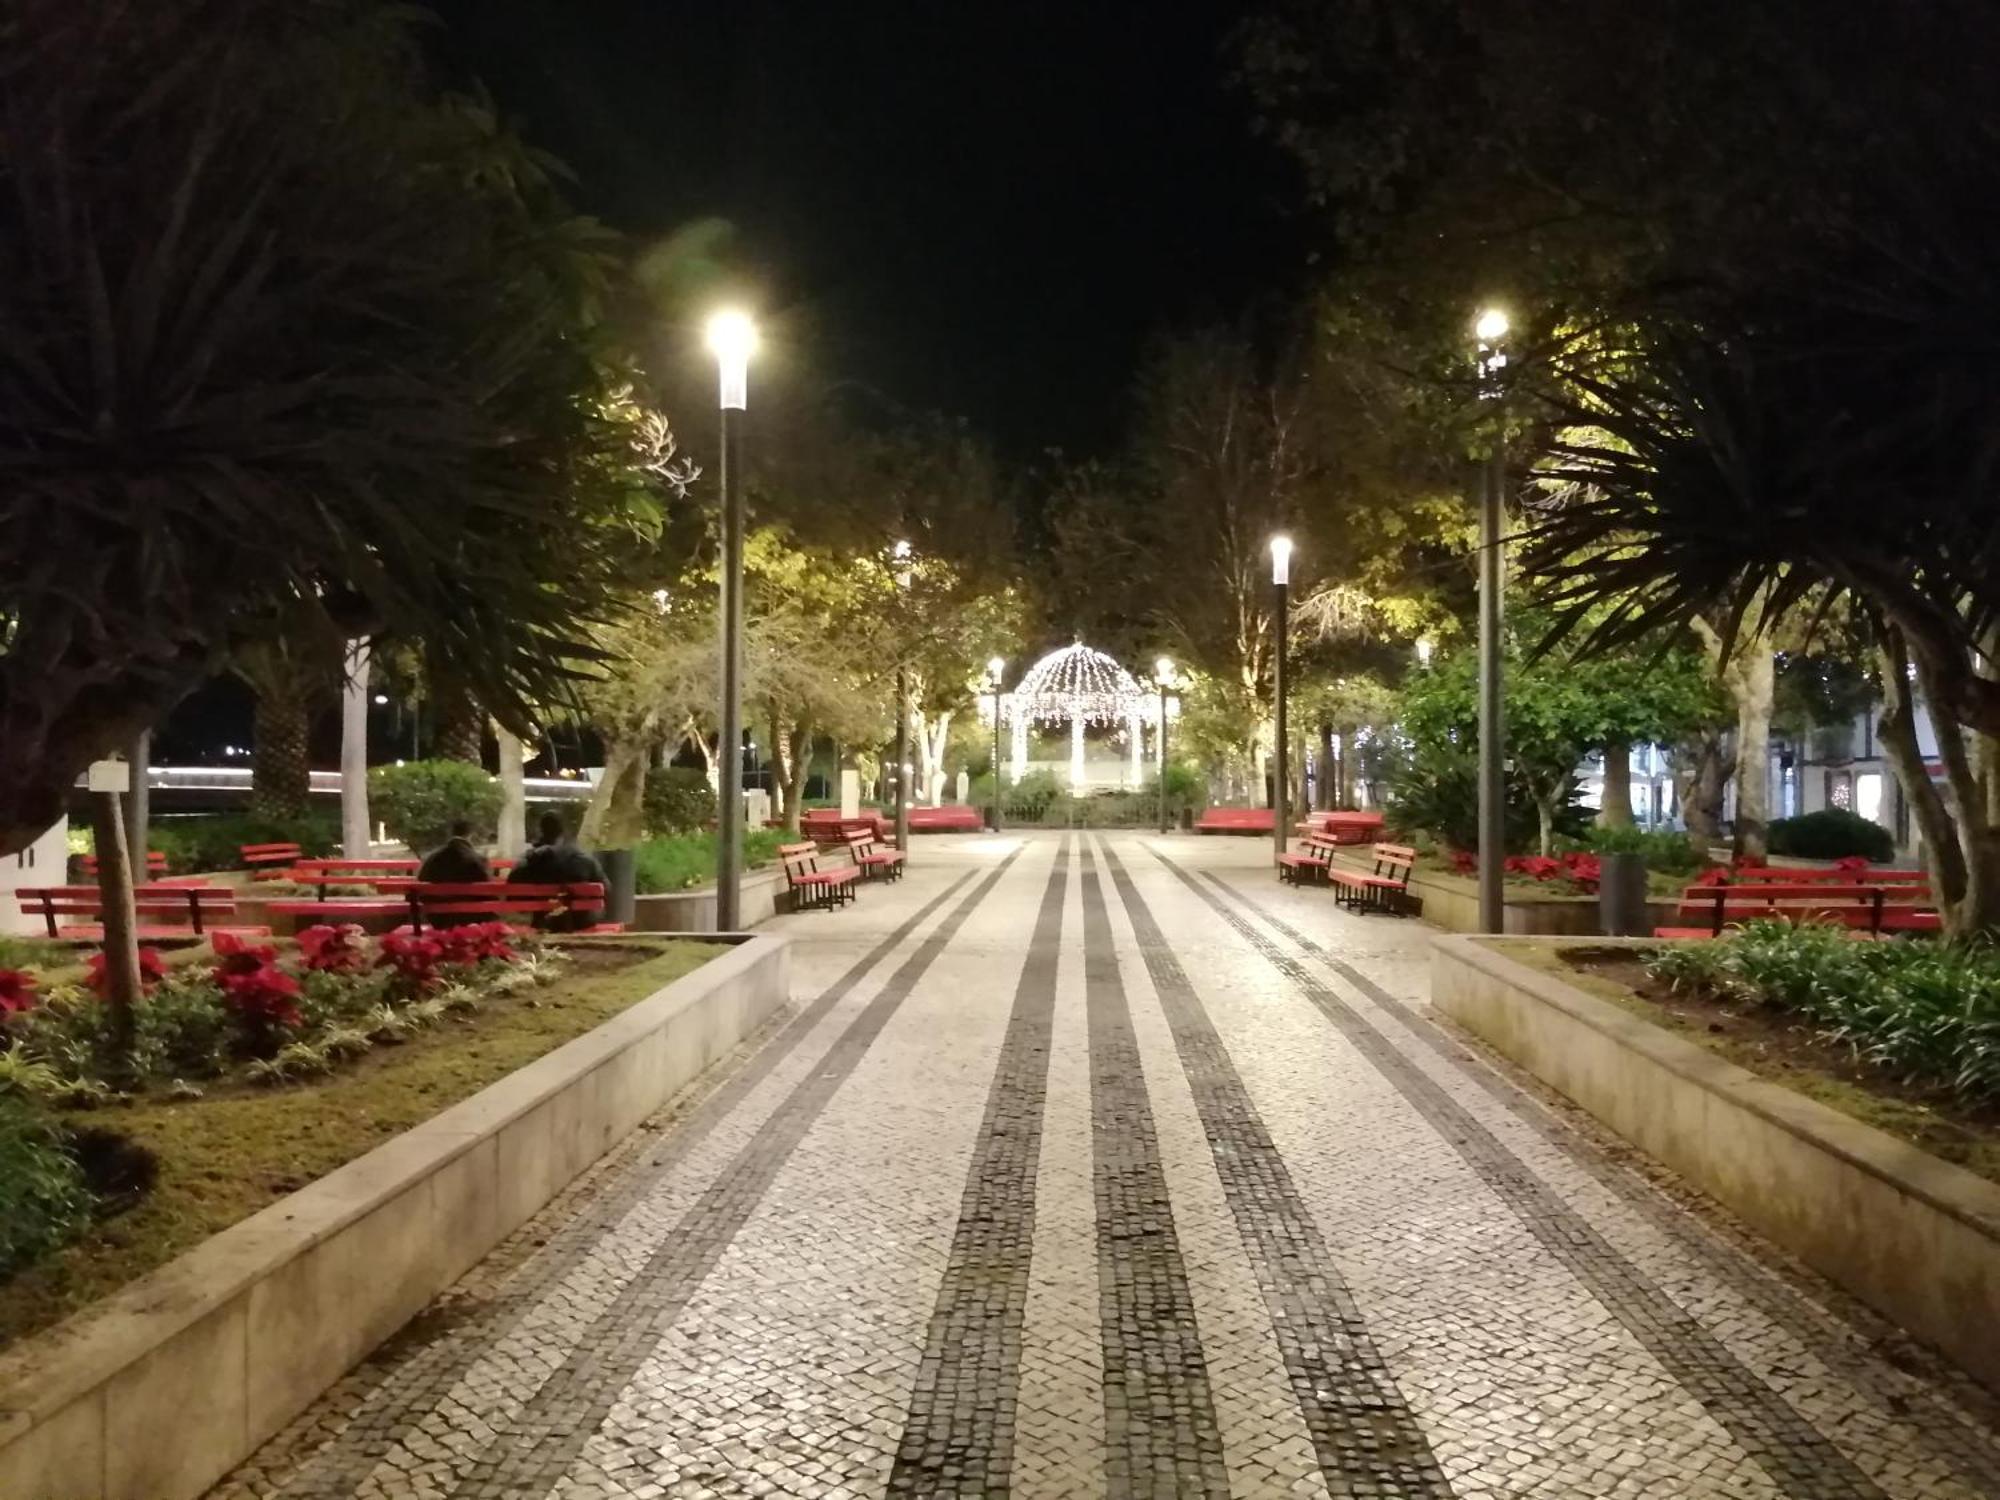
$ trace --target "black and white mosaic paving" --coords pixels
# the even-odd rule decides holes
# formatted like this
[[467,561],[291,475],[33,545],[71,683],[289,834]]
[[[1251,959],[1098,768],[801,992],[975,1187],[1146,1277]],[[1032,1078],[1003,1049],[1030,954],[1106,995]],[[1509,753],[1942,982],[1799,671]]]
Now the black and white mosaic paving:
[[782,918],[771,928],[794,941],[795,1013],[525,1227],[408,1333],[348,1377],[215,1492],[228,1500],[348,1497],[1022,1497],[1725,1497],[1824,1500],[2000,1497],[2000,1457],[1986,1400],[1737,1230],[1690,1211],[1430,1023],[1421,925],[1339,912],[1324,893],[1277,887],[1261,840],[1036,833],[920,839],[909,876],[842,911]]

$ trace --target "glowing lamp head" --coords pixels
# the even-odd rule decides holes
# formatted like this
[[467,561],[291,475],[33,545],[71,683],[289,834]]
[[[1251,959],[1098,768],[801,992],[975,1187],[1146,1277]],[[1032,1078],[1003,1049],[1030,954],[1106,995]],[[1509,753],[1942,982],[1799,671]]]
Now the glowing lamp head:
[[1507,315],[1498,308],[1487,308],[1480,315],[1475,325],[1475,334],[1481,342],[1489,345],[1498,343],[1509,332],[1510,324]]
[[1005,662],[1003,658],[996,656],[989,660],[987,667],[990,680],[996,684],[1000,682],[1004,670]]
[[1156,659],[1155,668],[1156,681],[1164,686],[1171,682],[1174,668],[1172,660],[1164,655]]
[[756,325],[745,312],[727,308],[712,315],[706,327],[706,344],[717,360],[720,373],[720,404],[722,408],[741,410],[747,406],[747,366],[758,345]]
[[1432,659],[1435,644],[1427,637],[1418,639],[1416,643],[1416,652],[1421,665],[1428,667]]
[[1285,585],[1289,583],[1289,564],[1293,549],[1293,543],[1288,536],[1281,534],[1272,538],[1269,545],[1272,562],[1274,584]]

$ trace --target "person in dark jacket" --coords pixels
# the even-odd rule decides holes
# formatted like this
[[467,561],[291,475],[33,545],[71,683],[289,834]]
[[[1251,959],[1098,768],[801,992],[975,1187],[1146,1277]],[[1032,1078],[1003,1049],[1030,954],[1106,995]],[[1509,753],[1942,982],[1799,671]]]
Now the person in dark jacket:
[[[537,825],[538,841],[508,876],[509,884],[554,885],[593,882],[603,884],[607,880],[601,865],[568,835],[558,814],[544,811]],[[554,931],[571,931],[595,925],[602,914],[562,912],[535,918],[535,926]]]
[[420,867],[417,878],[424,883],[453,884],[469,884],[490,881],[492,877],[487,861],[471,842],[472,826],[468,820],[460,819],[451,824],[449,840],[429,855]]
[[[448,841],[430,854],[420,867],[417,877],[421,883],[456,885],[482,883],[493,879],[485,858],[471,842],[472,824],[461,818],[452,824]],[[475,914],[447,914],[431,917],[432,926],[447,927],[476,924],[483,919]]]

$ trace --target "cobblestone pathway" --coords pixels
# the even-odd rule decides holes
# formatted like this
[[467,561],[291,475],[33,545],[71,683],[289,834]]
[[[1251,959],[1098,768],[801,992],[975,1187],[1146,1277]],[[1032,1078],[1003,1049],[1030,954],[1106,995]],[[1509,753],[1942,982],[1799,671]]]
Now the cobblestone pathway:
[[247,1497],[1019,1497],[1294,1496],[1369,1497],[2000,1497],[1993,1405],[1860,1309],[1777,1259],[1713,1211],[1693,1213],[1589,1129],[1512,1081],[1429,1021],[1424,928],[1340,912],[1326,893],[1277,887],[1258,841],[1043,833],[922,841],[911,876],[844,911],[780,920],[796,947],[794,1011],[519,1233],[392,1346],[355,1372],[216,1493]]

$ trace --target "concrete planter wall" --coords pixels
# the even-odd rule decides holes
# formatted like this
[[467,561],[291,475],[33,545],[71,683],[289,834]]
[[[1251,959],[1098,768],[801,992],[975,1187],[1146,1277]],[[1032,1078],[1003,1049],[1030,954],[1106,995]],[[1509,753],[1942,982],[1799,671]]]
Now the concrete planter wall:
[[[1509,891],[1504,902],[1505,933],[1513,936],[1587,936],[1601,932],[1598,899],[1595,895],[1523,895]],[[1408,885],[1416,915],[1450,932],[1473,933],[1480,931],[1477,884],[1473,881],[1421,870],[1413,873]],[[1648,928],[1672,923],[1677,902],[1646,902]],[[1372,868],[1371,862],[1342,855],[1342,864],[1363,871]]]
[[[684,891],[636,896],[633,929],[650,932],[706,933],[716,931],[716,887],[713,883]],[[747,872],[739,878],[739,919],[744,928],[752,927],[774,916],[788,899],[782,869],[774,868]]]
[[749,939],[588,1033],[226,1231],[66,1323],[0,1356],[0,1495],[9,1500],[194,1500],[553,1197],[558,1191],[787,1002],[787,951],[782,938]]
[[1594,996],[1505,956],[1504,945],[1446,936],[1433,949],[1432,994],[1438,1008],[1858,1297],[1936,1346],[1991,1388],[2000,1386],[2000,1187],[1780,1086],[1771,1084]]

